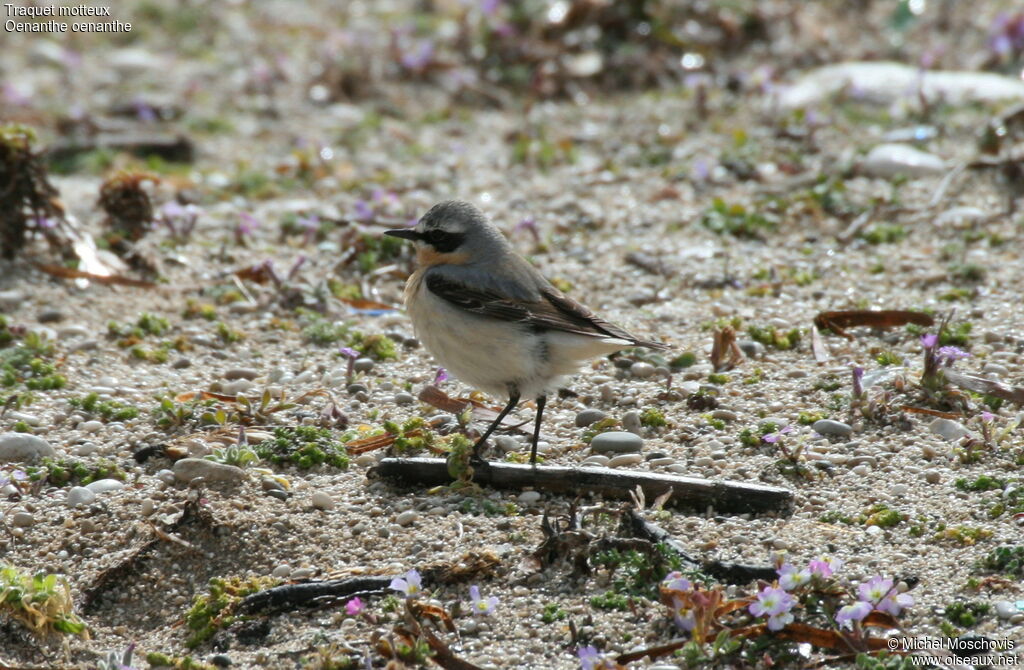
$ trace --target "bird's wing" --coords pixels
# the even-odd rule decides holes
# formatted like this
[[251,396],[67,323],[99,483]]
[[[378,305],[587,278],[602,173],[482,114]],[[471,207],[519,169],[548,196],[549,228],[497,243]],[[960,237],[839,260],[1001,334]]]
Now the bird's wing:
[[439,273],[428,273],[425,279],[427,289],[440,298],[457,307],[482,316],[521,324],[527,327],[539,330],[555,330],[589,337],[619,339],[636,345],[664,348],[661,344],[642,341],[626,331],[600,318],[550,285],[539,287],[539,300],[524,300],[503,295],[493,288],[475,288]]

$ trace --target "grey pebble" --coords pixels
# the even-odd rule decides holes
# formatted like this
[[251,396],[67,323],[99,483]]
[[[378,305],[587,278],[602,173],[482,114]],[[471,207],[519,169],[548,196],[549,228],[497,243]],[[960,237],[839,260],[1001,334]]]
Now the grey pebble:
[[15,290],[8,290],[6,291],[0,291],[0,308],[7,312],[16,308],[25,300],[25,295],[21,291]]
[[948,441],[955,441],[971,433],[965,426],[953,420],[942,418],[937,418],[929,424],[929,430],[934,434],[938,435]]
[[374,361],[370,358],[363,357],[355,360],[353,364],[354,370],[358,372],[367,372],[373,369],[374,365]]
[[936,484],[941,482],[941,474],[936,471],[932,470],[925,473],[924,477],[927,482],[931,484]]
[[413,337],[408,337],[403,340],[403,347],[410,349],[415,349],[420,346],[420,342],[417,338]]
[[56,454],[49,442],[40,437],[25,433],[10,432],[0,434],[0,462],[33,462],[40,458],[47,457],[52,457]]
[[419,519],[420,515],[414,510],[407,510],[402,512],[396,516],[395,521],[399,526],[409,526]]
[[95,433],[101,431],[104,425],[101,421],[93,420],[80,423],[77,427],[80,430],[87,433]]
[[223,378],[227,380],[239,380],[237,379],[253,380],[260,376],[260,372],[252,368],[236,367],[227,369],[223,374]]
[[298,580],[309,579],[317,574],[315,568],[297,568],[291,572],[290,577],[293,580]]
[[40,426],[43,420],[39,417],[31,414],[15,411],[10,411],[7,415],[10,420],[15,421],[22,421],[27,424],[34,427]]
[[575,426],[579,428],[586,427],[607,417],[606,413],[598,409],[585,409],[576,414],[575,421]]
[[80,486],[70,488],[66,496],[66,504],[70,507],[77,507],[92,504],[96,499],[96,493],[89,489]]
[[870,475],[871,469],[867,465],[858,465],[852,468],[852,472],[860,476],[865,477]]
[[355,460],[355,464],[361,467],[369,467],[375,465],[377,462],[378,458],[375,454],[371,453],[364,453],[357,456]]
[[664,457],[647,460],[648,464],[650,468],[662,467],[671,465],[675,463],[675,459],[668,457]]
[[65,317],[64,313],[56,309],[49,309],[43,311],[38,314],[37,319],[40,323],[52,323],[62,321]]
[[25,528],[32,526],[35,521],[34,517],[30,512],[20,511],[14,513],[11,517],[12,524],[16,527]]
[[753,359],[758,359],[763,357],[766,352],[765,346],[759,342],[751,340],[740,340],[736,344],[746,356]]
[[221,384],[221,392],[228,395],[235,395],[242,394],[252,389],[255,385],[253,382],[247,379],[241,378]]
[[270,490],[265,493],[269,496],[282,501],[286,501],[290,498],[291,494],[285,490]]
[[141,514],[144,516],[148,516],[152,514],[155,510],[156,504],[154,500],[150,498],[145,498],[147,499],[142,500],[140,507]]
[[539,491],[525,491],[517,497],[519,502],[526,504],[530,504],[538,502],[541,499],[542,495]]
[[507,453],[518,451],[522,445],[514,438],[510,436],[498,436],[495,440],[495,444],[502,452]]
[[336,504],[333,498],[325,492],[321,491],[315,491],[311,497],[311,502],[314,508],[326,511],[334,509]]
[[734,421],[739,417],[733,410],[721,409],[715,409],[712,413],[712,418],[725,421]]
[[238,467],[214,462],[209,460],[193,458],[185,458],[176,462],[173,467],[174,476],[181,482],[190,482],[195,479],[201,477],[210,482],[242,481],[248,478],[246,472]]
[[1008,619],[1018,613],[1018,610],[1014,602],[1000,600],[993,603],[996,613],[1000,619]]
[[192,366],[192,361],[188,358],[178,358],[170,365],[174,369],[184,369]]
[[125,484],[119,480],[107,478],[94,481],[86,485],[86,488],[96,494],[118,491],[125,488]]
[[643,439],[631,432],[619,431],[612,431],[599,434],[592,439],[591,444],[591,451],[594,453],[622,453],[641,452],[643,445]]
[[715,463],[714,459],[708,456],[703,456],[701,457],[695,458],[693,462],[695,466],[700,467],[713,467]]
[[644,462],[640,453],[624,453],[615,456],[610,459],[607,464],[607,467],[614,468],[631,465],[635,465]]
[[279,491],[284,491],[285,489],[283,485],[272,477],[263,477],[261,480],[261,490],[268,492],[276,490]]
[[592,455],[582,461],[581,465],[586,466],[605,467],[610,459],[608,456],[602,455]]
[[365,385],[358,383],[354,383],[346,386],[346,392],[350,395],[354,395],[360,393],[368,393],[368,389]]
[[812,429],[822,435],[844,437],[849,437],[852,433],[852,427],[845,423],[829,419],[822,419],[817,421],[812,425]]
[[648,378],[655,374],[656,370],[655,366],[642,361],[634,363],[630,366],[630,372],[634,377],[643,378]]
[[173,471],[169,469],[162,469],[155,473],[155,477],[166,484],[171,485],[175,483],[176,479],[175,475]]
[[272,573],[271,573],[273,577],[281,578],[285,578],[290,576],[292,571],[291,567],[287,564],[280,564],[273,569]]
[[630,411],[625,413],[622,418],[622,426],[627,431],[641,436],[642,430],[642,426],[639,412],[635,410]]
[[415,403],[416,399],[413,395],[405,392],[402,392],[395,394],[394,399],[395,404],[400,405],[411,405]]

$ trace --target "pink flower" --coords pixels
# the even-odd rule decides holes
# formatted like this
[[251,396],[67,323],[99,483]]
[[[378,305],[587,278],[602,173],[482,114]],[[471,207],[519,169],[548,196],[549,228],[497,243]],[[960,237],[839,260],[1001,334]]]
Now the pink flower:
[[873,609],[870,603],[862,601],[842,607],[836,615],[835,620],[840,627],[852,627],[854,621],[858,622],[864,619]]
[[499,601],[497,597],[492,596],[485,599],[481,597],[480,590],[478,585],[471,585],[470,590],[470,595],[472,607],[474,614],[485,616],[492,614]]
[[350,616],[358,616],[365,608],[365,603],[358,597],[354,597],[347,602],[345,606],[346,613]]
[[828,578],[841,569],[844,563],[838,558],[833,558],[829,560],[823,559],[813,560],[809,563],[808,568],[812,575],[822,578]]

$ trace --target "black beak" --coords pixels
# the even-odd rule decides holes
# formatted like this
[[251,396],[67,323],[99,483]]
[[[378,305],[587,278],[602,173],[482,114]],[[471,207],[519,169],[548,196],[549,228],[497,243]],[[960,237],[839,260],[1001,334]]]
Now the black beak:
[[397,229],[384,231],[385,236],[386,235],[412,240],[421,240],[422,234],[410,228],[408,229]]

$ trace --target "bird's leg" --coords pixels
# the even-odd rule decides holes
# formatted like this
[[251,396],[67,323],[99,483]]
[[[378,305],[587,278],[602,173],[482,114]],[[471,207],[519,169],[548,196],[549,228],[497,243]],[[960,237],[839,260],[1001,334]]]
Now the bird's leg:
[[518,391],[510,389],[509,396],[509,402],[499,414],[495,420],[487,429],[474,446],[472,452],[471,461],[475,462],[479,462],[483,460],[479,455],[486,441],[493,432],[501,423],[508,413],[519,403],[520,395]]
[[532,441],[530,462],[531,466],[536,464],[537,449],[543,413],[547,399],[546,395],[542,395],[536,398],[536,412],[535,423]]

